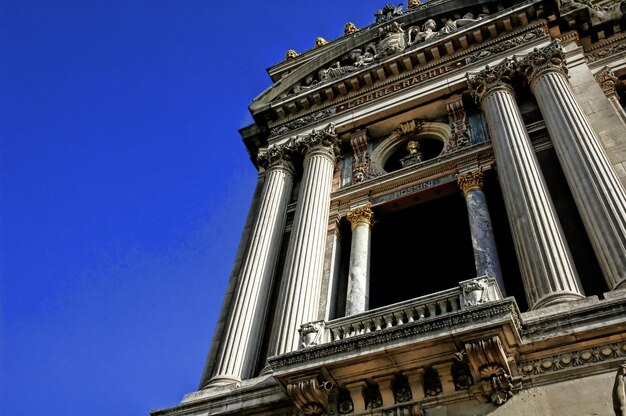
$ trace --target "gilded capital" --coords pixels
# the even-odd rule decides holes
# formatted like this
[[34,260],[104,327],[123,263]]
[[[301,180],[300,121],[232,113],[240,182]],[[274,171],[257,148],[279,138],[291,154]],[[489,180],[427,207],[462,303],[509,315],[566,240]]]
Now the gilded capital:
[[344,27],[344,36],[347,36],[352,34],[359,30],[358,29],[355,25],[355,24],[351,22],[347,22]]
[[371,205],[369,203],[362,207],[356,208],[348,213],[346,217],[351,224],[351,229],[354,230],[358,224],[366,224],[371,227],[373,220],[373,212],[371,209]]
[[514,62],[507,58],[499,64],[493,67],[487,66],[483,70],[476,74],[466,74],[468,84],[470,93],[474,96],[478,103],[482,103],[486,97],[496,90],[505,89],[513,93],[513,88],[511,84],[513,78],[515,74]]
[[463,192],[466,197],[471,190],[482,190],[484,183],[484,178],[483,174],[482,169],[480,169],[461,175],[456,175],[457,183],[460,188]]
[[565,54],[559,42],[555,40],[546,47],[539,49],[535,49],[530,53],[524,57],[515,62],[520,72],[528,81],[533,91],[536,81],[543,75],[552,72],[557,72],[567,77],[568,71],[565,58]]
[[277,168],[286,170],[293,174],[294,170],[295,170],[291,156],[295,150],[295,141],[292,139],[286,143],[281,145],[275,145],[259,152],[258,159],[258,164],[266,170]]

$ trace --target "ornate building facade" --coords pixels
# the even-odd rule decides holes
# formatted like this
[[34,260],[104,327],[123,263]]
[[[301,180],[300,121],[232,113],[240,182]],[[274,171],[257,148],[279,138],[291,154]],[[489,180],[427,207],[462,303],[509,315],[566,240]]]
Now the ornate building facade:
[[513,415],[604,415],[625,413],[623,370],[614,375],[626,357],[626,26],[625,2],[570,0],[412,0],[405,6],[386,5],[374,14],[374,22],[364,29],[347,22],[343,37],[330,41],[318,37],[308,52],[287,51],[285,60],[268,70],[274,84],[249,106],[255,123],[240,132],[259,173],[259,180],[199,390],[188,394],[178,406],[152,412],[153,416],[194,415]]

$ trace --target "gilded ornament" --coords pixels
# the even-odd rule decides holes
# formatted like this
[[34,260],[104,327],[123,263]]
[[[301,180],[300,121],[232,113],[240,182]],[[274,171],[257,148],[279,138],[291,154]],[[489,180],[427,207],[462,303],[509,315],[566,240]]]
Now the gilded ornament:
[[406,148],[410,155],[412,155],[417,154],[420,148],[419,142],[415,140],[412,140],[408,142]]
[[351,22],[347,22],[344,27],[344,36],[347,36],[352,34],[359,30],[358,29],[355,25],[355,24]]
[[287,51],[285,55],[285,59],[286,61],[289,60],[296,58],[299,55],[295,50],[291,49]]
[[477,170],[473,171],[466,174],[456,176],[458,185],[461,189],[466,197],[471,190],[481,190],[484,185],[484,178],[482,168]]
[[422,4],[421,0],[408,0],[408,9],[416,8]]
[[317,48],[325,45],[329,42],[322,37],[317,37],[315,40],[315,48]]
[[365,206],[357,208],[349,212],[346,217],[351,224],[353,231],[358,224],[366,223],[368,226],[372,226],[374,212],[371,209],[371,204],[367,203]]

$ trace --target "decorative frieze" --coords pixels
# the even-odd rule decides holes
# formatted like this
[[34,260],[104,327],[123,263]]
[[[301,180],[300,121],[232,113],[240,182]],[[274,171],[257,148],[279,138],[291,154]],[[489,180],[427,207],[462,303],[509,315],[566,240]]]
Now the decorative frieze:
[[609,44],[608,46],[588,52],[585,55],[589,63],[595,62],[606,57],[614,56],[615,55],[626,51],[626,40],[623,40],[622,42]]
[[607,361],[618,361],[626,358],[626,342],[621,342],[574,351],[571,351],[519,363],[518,367],[524,376],[534,376],[554,372],[569,370],[574,368],[588,366]]
[[335,108],[326,108],[328,109],[321,110],[317,112],[297,119],[285,124],[278,127],[272,128],[270,131],[270,138],[278,135],[283,134],[296,129],[318,121],[335,114]]
[[467,64],[472,63],[506,51],[515,47],[526,44],[547,34],[548,30],[547,26],[534,28],[533,30],[506,40],[499,42],[492,46],[478,51],[466,58]]

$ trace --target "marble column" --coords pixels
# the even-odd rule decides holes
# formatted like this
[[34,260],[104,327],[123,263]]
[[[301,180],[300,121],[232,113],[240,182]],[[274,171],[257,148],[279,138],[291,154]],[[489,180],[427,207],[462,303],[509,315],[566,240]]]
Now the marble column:
[[528,79],[544,119],[565,176],[609,288],[614,289],[626,287],[626,193],[601,146],[598,138],[582,109],[576,100],[568,81],[564,53],[556,42],[547,47],[533,52],[521,60],[518,65]]
[[476,75],[468,76],[469,89],[479,100],[487,121],[496,161],[506,207],[529,305],[533,309],[557,303],[585,298],[584,297],[565,239],[530,140],[526,131],[510,80],[514,73],[512,61],[507,60],[492,68],[488,67]]
[[207,387],[226,385],[235,383],[243,379],[252,377],[264,331],[274,271],[284,232],[287,206],[291,193],[293,182],[293,167],[289,155],[291,150],[288,146],[273,147],[259,157],[259,164],[266,169],[263,189],[257,217],[251,232],[249,245],[245,253],[227,321],[224,330],[223,340],[217,353],[213,370],[213,378],[208,382]]
[[351,222],[352,236],[346,302],[345,314],[348,316],[360,313],[368,310],[369,306],[370,241],[371,233],[371,227],[373,215],[370,204],[357,208],[348,213],[347,218]]
[[283,272],[278,304],[273,326],[270,355],[278,355],[298,349],[299,343],[298,330],[302,324],[318,320],[318,309],[324,259],[324,249],[327,233],[332,182],[338,140],[332,124],[323,130],[315,131],[303,138],[299,138],[297,144],[304,151],[303,174]]
[[483,177],[482,168],[462,175],[457,175],[457,183],[463,192],[466,202],[469,220],[472,243],[474,254],[477,276],[482,276],[486,275],[495,278],[503,294],[505,294],[505,289],[494,237],[492,225],[485,195],[483,191],[484,178]]

